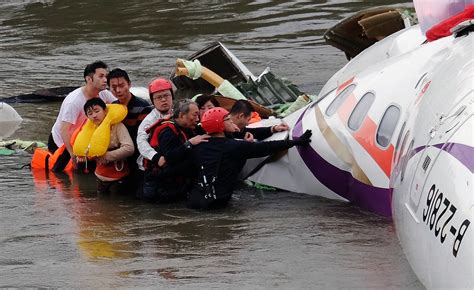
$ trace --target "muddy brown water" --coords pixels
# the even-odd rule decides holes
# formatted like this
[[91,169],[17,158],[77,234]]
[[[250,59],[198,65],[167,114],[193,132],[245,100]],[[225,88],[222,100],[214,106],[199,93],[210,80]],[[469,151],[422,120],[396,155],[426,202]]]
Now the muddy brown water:
[[[265,191],[243,186],[238,188],[229,208],[211,212],[191,211],[181,205],[149,205],[129,197],[97,196],[93,177],[85,175],[62,175],[40,176],[21,166],[29,162],[31,155],[20,152],[11,156],[0,156],[0,287],[163,288],[324,288],[423,288],[412,271],[398,242],[392,222],[344,203],[301,194],[278,191]],[[145,86],[155,75],[169,76],[177,57],[185,57],[213,41],[222,41],[257,76],[268,66],[274,73],[292,80],[301,90],[316,94],[330,76],[347,62],[340,51],[326,45],[321,37],[324,31],[339,20],[361,9],[379,5],[410,5],[410,1],[321,1],[90,1],[45,0],[41,1],[0,1],[0,98],[28,93],[41,88],[82,85],[83,66],[97,59],[105,60],[111,68],[120,67],[128,71],[134,85]],[[12,104],[25,120],[12,138],[45,141],[58,111],[59,103]]]

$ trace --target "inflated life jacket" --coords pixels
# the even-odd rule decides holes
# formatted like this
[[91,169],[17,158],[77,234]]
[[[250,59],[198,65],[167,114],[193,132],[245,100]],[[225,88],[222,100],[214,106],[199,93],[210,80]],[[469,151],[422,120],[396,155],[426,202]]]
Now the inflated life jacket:
[[[185,133],[177,127],[176,123],[169,119],[160,119],[150,126],[146,131],[149,135],[149,144],[155,151],[159,152],[159,136],[164,129],[167,128],[171,129],[175,134],[183,140],[186,141],[187,137]],[[151,162],[144,157],[143,165],[145,170],[149,168]]]
[[110,141],[111,126],[120,122],[126,117],[128,111],[126,106],[119,104],[107,104],[107,114],[101,124],[97,128],[91,120],[87,120],[84,126],[83,126],[73,144],[73,151],[76,156],[93,157],[98,157],[104,155],[107,151]]

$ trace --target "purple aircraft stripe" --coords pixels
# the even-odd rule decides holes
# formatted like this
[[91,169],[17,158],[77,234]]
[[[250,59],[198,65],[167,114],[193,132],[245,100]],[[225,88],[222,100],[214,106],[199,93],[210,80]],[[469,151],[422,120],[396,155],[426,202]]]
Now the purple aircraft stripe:
[[[382,188],[371,186],[361,182],[353,177],[349,172],[339,169],[328,162],[322,157],[310,146],[298,146],[297,149],[303,160],[314,176],[325,186],[332,191],[354,203],[363,209],[385,216],[391,217],[391,196],[388,188]],[[303,129],[301,121],[306,112],[306,109],[299,118],[293,129],[293,138],[301,136]]]
[[[474,147],[467,145],[459,143],[454,143],[451,142],[447,143],[439,143],[432,146],[444,151],[445,151],[451,155],[459,161],[465,166],[473,173],[474,171]],[[421,146],[413,150],[417,153],[427,148],[429,146]]]

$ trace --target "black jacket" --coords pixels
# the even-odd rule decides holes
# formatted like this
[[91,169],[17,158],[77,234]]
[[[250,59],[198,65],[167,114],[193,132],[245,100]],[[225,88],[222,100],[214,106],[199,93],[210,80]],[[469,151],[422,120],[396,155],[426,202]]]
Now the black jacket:
[[273,141],[265,142],[250,142],[228,138],[221,138],[211,137],[208,142],[202,143],[192,148],[192,158],[197,169],[197,181],[194,187],[199,188],[199,183],[203,183],[203,176],[209,181],[216,177],[214,185],[217,199],[229,199],[232,194],[234,186],[238,180],[238,176],[247,159],[252,158],[263,157],[284,149],[288,149],[294,145],[292,140]]
[[182,128],[176,125],[178,132],[183,132],[186,136],[185,140],[182,135],[176,135],[174,131],[170,128],[166,128],[158,135],[159,143],[159,151],[158,153],[166,159],[166,166],[163,167],[162,174],[167,177],[171,175],[190,177],[195,175],[194,168],[191,158],[191,150],[184,145],[187,140],[195,135],[192,130]]
[[[146,116],[150,113],[153,107],[146,101],[132,94],[132,98],[127,105],[127,115],[122,122],[126,127],[129,133],[134,145],[134,154],[127,159],[129,164],[129,166],[132,171],[137,170],[137,164],[136,160],[140,154],[138,150],[137,141],[136,142],[138,128],[141,123]],[[112,102],[115,103],[120,104],[119,100]]]
[[261,141],[273,135],[273,133],[271,129],[273,127],[269,126],[271,127],[254,127],[256,128],[245,127],[242,131],[233,133],[232,133],[227,137],[231,137],[235,139],[244,139],[244,137],[246,133],[247,132],[251,133],[254,137],[256,139]]

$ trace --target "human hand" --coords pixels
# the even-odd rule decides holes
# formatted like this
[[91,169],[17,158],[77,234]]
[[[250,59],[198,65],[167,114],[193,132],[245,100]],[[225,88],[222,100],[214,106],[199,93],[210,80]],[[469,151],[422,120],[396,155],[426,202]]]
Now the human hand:
[[75,158],[73,160],[75,159],[76,163],[85,163],[87,159],[87,157],[83,156],[74,156]]
[[246,132],[244,136],[244,140],[250,142],[254,142],[254,138],[253,134],[249,133],[251,132]]
[[193,146],[197,145],[203,142],[208,142],[208,138],[210,138],[210,135],[205,134],[203,135],[198,135],[188,140]]
[[311,142],[312,131],[308,129],[299,137],[293,139],[293,141],[294,145],[298,145],[302,146],[307,145]]
[[285,131],[289,130],[289,126],[285,123],[279,123],[281,124],[275,125],[272,127],[272,133]]
[[150,161],[154,164],[156,164],[158,167],[162,167],[166,165],[166,158],[158,153],[154,155]]
[[105,155],[101,156],[96,158],[96,162],[99,164],[105,164],[109,163],[109,160],[106,159]]
[[164,156],[160,156],[160,158],[159,158],[157,163],[158,167],[164,167],[166,164],[166,158],[165,160]]

